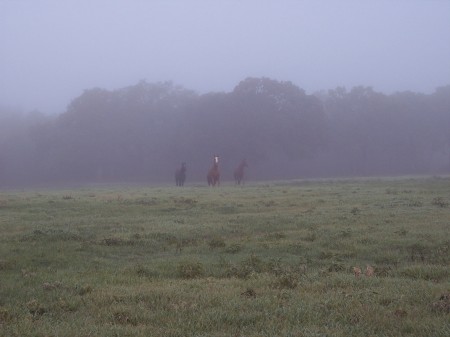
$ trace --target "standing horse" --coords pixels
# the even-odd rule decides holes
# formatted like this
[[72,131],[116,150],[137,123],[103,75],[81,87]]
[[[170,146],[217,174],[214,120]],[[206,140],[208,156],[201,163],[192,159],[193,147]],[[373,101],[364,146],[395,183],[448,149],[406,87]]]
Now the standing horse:
[[243,183],[244,173],[244,168],[247,167],[248,167],[246,160],[247,159],[243,159],[239,165],[234,171],[234,175],[235,183],[236,185],[240,185],[242,180],[242,184]]
[[180,165],[182,166],[175,171],[175,176],[176,186],[183,186],[186,178],[186,170],[187,170],[185,161]]
[[207,175],[207,181],[209,186],[215,186],[217,183],[218,187],[220,183],[220,174],[218,165],[219,159],[220,158],[216,155],[215,154],[213,161],[213,165],[210,169]]

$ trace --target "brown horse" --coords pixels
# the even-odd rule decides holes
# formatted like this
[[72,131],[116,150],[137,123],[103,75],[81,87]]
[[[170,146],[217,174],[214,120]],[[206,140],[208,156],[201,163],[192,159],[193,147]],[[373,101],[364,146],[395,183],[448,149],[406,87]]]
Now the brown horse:
[[186,170],[187,170],[185,161],[180,165],[182,166],[175,171],[175,176],[176,186],[183,186],[186,178]]
[[248,167],[246,160],[247,159],[243,159],[239,165],[234,171],[234,177],[236,186],[241,184],[241,181],[243,184],[244,172],[244,168],[247,167]]
[[207,175],[207,181],[209,186],[215,186],[217,183],[218,187],[220,183],[220,174],[218,165],[219,161],[219,157],[216,155],[214,155],[213,164],[213,165],[210,169]]

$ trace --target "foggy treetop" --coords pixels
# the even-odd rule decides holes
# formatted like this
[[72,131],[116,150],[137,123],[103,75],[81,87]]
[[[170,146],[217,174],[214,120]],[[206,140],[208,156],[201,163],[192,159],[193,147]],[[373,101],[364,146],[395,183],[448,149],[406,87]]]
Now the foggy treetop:
[[220,167],[224,181],[232,179],[233,168],[245,157],[248,163],[247,176],[248,180],[341,176],[359,176],[450,172],[450,86],[440,87],[430,94],[404,92],[387,95],[361,85],[348,90],[342,87],[309,95],[292,83],[263,77],[243,79],[231,92],[206,93],[202,95],[169,82],[150,83],[141,81],[135,85],[114,90],[97,88],[88,90],[71,101],[65,112],[59,115],[45,115],[38,112],[19,114],[6,108],[0,108],[0,186],[11,186],[35,183],[136,181],[143,182],[173,182],[175,169],[183,162],[187,163],[187,184],[194,182],[206,182],[206,175],[214,154],[220,155]]
[[241,1],[175,0],[132,1],[122,0],[38,0],[1,0],[0,8],[0,104],[54,114],[63,112],[68,102],[82,93],[84,89],[96,87],[114,90],[144,79],[151,83],[169,80],[201,93],[213,91],[230,92],[240,80],[249,77],[267,77],[278,80],[289,80],[310,94],[319,90],[339,87],[373,86],[374,90],[387,94],[408,90],[430,94],[438,87],[448,85],[450,77],[450,1],[440,0],[340,0],[304,0],[300,1],[250,0]]

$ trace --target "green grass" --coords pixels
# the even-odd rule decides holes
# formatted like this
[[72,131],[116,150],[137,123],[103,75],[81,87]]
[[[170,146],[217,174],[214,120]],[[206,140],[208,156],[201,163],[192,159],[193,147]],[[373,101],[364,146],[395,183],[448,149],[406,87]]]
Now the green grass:
[[[0,192],[0,336],[343,336],[450,336],[450,178],[418,178],[293,181],[264,183],[237,187],[228,184],[214,189],[201,186],[169,187],[106,186],[61,190],[48,189]],[[374,277],[355,277],[352,267],[359,266],[364,273],[367,264],[375,269]]]

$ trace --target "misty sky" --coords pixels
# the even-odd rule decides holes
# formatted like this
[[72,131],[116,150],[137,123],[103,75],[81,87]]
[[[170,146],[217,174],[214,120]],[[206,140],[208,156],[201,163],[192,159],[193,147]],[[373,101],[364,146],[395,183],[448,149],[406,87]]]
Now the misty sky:
[[375,90],[387,93],[409,90],[426,93],[433,92],[436,87],[450,84],[450,0],[347,0],[339,1],[313,0],[309,1],[267,0],[134,0],[0,0],[0,105],[20,108],[26,111],[37,109],[45,113],[62,113],[72,99],[80,95],[84,90],[96,87],[114,89],[136,84],[140,80],[155,82],[168,80],[201,93],[216,91],[230,91],[242,80],[249,76],[291,81],[309,93],[323,89],[332,89],[338,86],[352,87],[358,85],[372,86]]

